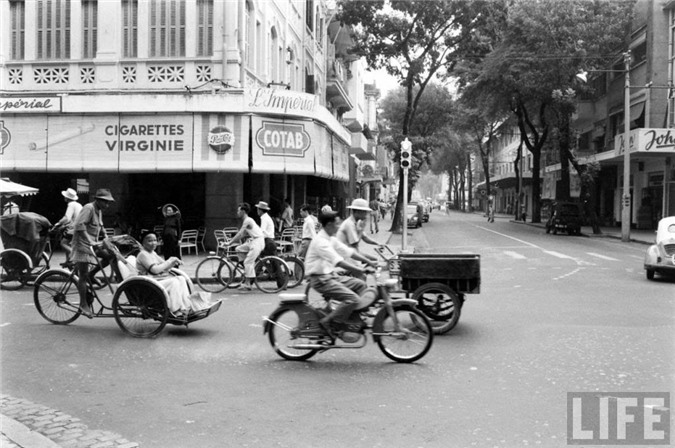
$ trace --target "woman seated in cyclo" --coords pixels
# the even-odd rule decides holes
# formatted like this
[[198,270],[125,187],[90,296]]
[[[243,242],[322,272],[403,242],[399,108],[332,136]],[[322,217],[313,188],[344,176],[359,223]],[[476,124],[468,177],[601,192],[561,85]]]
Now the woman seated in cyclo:
[[243,261],[246,279],[239,287],[239,289],[251,291],[253,281],[255,277],[255,261],[264,249],[265,243],[264,235],[262,230],[253,219],[249,215],[252,207],[247,203],[241,203],[238,208],[238,216],[242,221],[241,228],[225,247],[228,247],[247,238],[249,240],[236,247],[237,256],[240,261]]
[[140,275],[147,275],[155,278],[166,291],[168,299],[167,306],[174,315],[184,315],[209,308],[215,303],[211,298],[210,293],[194,292],[194,285],[188,276],[179,271],[174,275],[170,274],[172,270],[183,264],[181,260],[176,257],[171,257],[166,261],[155,252],[157,245],[157,234],[152,231],[146,231],[141,237],[142,249],[136,257],[136,267]]

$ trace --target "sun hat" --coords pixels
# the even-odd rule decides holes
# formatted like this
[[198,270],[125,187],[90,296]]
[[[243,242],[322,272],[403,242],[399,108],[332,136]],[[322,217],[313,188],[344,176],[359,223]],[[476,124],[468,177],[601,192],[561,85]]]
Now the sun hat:
[[368,212],[372,211],[368,203],[365,199],[358,198],[353,200],[351,205],[347,207],[347,208],[355,210],[368,211]]
[[68,190],[62,191],[61,190],[61,194],[67,199],[69,199],[72,201],[76,201],[78,200],[78,196],[75,190],[71,188],[66,189]]
[[263,210],[269,211],[270,209],[267,203],[263,201],[259,201],[258,204],[255,205],[255,207]]
[[325,205],[321,208],[321,212],[323,213],[330,212],[332,211],[332,207],[329,205]]
[[110,190],[102,188],[103,189],[98,189],[95,196],[95,199],[100,199],[108,201],[113,202],[115,201],[111,194]]

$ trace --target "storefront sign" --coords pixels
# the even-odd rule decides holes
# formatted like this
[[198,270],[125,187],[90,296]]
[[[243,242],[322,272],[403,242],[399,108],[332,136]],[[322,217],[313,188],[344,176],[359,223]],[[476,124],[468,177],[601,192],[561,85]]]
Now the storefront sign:
[[268,156],[276,156],[303,157],[311,143],[310,135],[306,132],[303,124],[292,124],[266,121],[262,121],[262,127],[256,132],[256,141],[258,145],[263,151],[263,155]]
[[220,125],[210,129],[208,136],[208,146],[218,154],[224,154],[231,148],[235,141],[235,136],[233,132],[225,126]]
[[61,111],[61,97],[55,96],[53,97],[22,97],[0,98],[0,113],[56,113]]
[[317,104],[317,96],[288,90],[282,90],[266,88],[259,88],[257,89],[251,89],[246,91],[246,106],[249,110],[262,113],[280,113],[307,116],[311,116],[315,111]]
[[[630,132],[630,152],[657,153],[663,153],[670,154],[675,153],[675,130],[667,128],[646,128],[642,129],[635,129]],[[615,137],[615,148],[618,148],[618,154],[624,154],[625,143],[624,134],[620,134]]]

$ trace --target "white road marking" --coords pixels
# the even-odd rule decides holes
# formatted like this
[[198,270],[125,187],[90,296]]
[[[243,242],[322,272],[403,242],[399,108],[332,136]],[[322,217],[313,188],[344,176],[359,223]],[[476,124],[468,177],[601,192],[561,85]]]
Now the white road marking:
[[496,234],[513,240],[531,247],[542,249],[540,247],[534,244],[513,237],[493,230],[482,226],[476,226],[476,227]]
[[0,327],[3,327],[9,325],[11,324],[8,322],[6,323],[0,324]]
[[563,259],[570,259],[575,260],[575,258],[558,252],[553,251],[543,250],[543,252],[552,256]]
[[604,260],[613,261],[620,261],[618,259],[600,254],[589,252],[587,252],[587,254]]
[[503,251],[504,254],[511,257],[515,259],[527,259],[527,257],[517,252],[509,251]]

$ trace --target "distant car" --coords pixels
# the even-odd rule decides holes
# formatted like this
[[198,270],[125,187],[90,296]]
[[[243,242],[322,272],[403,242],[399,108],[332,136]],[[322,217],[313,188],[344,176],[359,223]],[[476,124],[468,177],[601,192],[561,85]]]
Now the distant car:
[[[430,208],[426,203],[422,202],[422,207],[423,211],[422,222],[424,223],[429,222],[429,216]],[[409,206],[413,205],[413,206],[417,207],[418,203],[416,202],[413,202],[409,203]]]
[[652,280],[656,273],[663,275],[675,275],[675,215],[661,219],[658,224],[655,243],[648,248],[645,256],[644,267],[647,279]]
[[407,204],[407,228],[417,228],[422,226],[418,219],[417,209],[416,204]]
[[579,204],[568,202],[551,202],[542,213],[544,216],[548,215],[548,219],[546,223],[546,234],[550,233],[557,234],[559,231],[568,233],[570,235],[580,235],[582,222],[583,221]]

